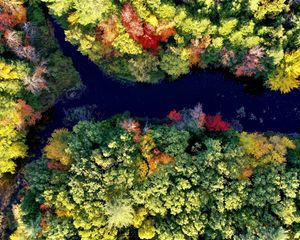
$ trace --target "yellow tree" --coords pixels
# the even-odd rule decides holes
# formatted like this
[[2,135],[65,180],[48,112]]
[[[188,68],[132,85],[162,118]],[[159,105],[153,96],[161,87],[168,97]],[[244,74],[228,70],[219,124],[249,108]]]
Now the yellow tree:
[[290,53],[285,53],[284,58],[282,62],[276,69],[273,73],[270,74],[267,83],[273,91],[274,90],[278,90],[282,92],[283,93],[287,93],[294,89],[299,87],[300,85],[300,81],[297,79],[300,75],[300,49]]
[[52,134],[50,139],[47,145],[44,149],[46,156],[48,159],[60,162],[61,164],[65,166],[69,166],[71,164],[71,160],[70,156],[66,151],[67,146],[66,142],[66,138],[69,134],[68,130],[66,129],[58,129]]

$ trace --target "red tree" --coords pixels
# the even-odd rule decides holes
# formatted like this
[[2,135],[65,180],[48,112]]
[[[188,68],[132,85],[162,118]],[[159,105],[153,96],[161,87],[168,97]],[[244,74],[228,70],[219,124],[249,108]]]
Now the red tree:
[[256,74],[257,71],[261,71],[265,68],[261,65],[260,60],[264,55],[264,50],[262,47],[258,47],[258,46],[250,49],[248,53],[245,57],[242,64],[237,65],[235,75],[239,77],[240,76],[248,76],[250,77]]
[[126,119],[121,122],[121,127],[129,132],[133,132],[134,134],[133,140],[136,142],[139,142],[140,138],[141,131],[140,124],[138,121],[131,119]]
[[168,118],[173,121],[178,122],[182,120],[182,115],[179,111],[178,113],[175,109],[171,111],[170,111],[168,115],[167,114],[167,118]]
[[218,114],[215,116],[206,115],[205,120],[205,127],[210,131],[226,131],[230,129],[230,123],[226,122],[222,120],[222,116],[219,114]]
[[149,24],[147,23],[143,23],[134,9],[131,4],[126,4],[124,5],[123,6],[121,15],[122,17],[122,23],[126,30],[129,34],[133,40],[140,44],[141,44],[144,49],[156,50],[159,46],[160,38],[156,33],[155,29]]
[[39,112],[35,112],[33,108],[30,105],[26,104],[26,101],[21,99],[20,98],[17,102],[16,106],[16,110],[19,114],[18,125],[18,129],[23,129],[27,127],[27,126],[31,126],[35,124],[40,118],[41,120],[41,113]]
[[17,23],[12,15],[9,14],[5,12],[1,12],[3,13],[0,13],[0,31],[4,32],[8,29],[12,28],[17,25]]
[[168,42],[168,40],[170,37],[175,35],[176,33],[176,29],[175,31],[174,27],[171,27],[167,28],[163,28],[159,31],[158,32],[159,38],[160,36],[160,41],[163,42]]
[[150,49],[155,50],[158,48],[160,40],[160,37],[156,35],[155,30],[151,25],[146,23],[145,25],[144,23],[144,34],[141,38],[140,36],[139,42],[143,47],[145,49]]

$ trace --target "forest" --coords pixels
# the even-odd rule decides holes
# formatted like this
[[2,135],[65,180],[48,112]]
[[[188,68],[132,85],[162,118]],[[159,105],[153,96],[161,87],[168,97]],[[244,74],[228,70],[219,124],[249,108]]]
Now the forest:
[[220,1],[208,0],[120,0],[116,1],[102,0],[89,0],[85,1],[73,0],[42,0],[63,27],[68,41],[77,46],[79,50],[102,68],[107,74],[117,76],[122,79],[141,82],[155,83],[166,77],[174,81],[194,68],[217,68],[226,69],[237,77],[256,78],[262,79],[266,87],[285,93],[299,87],[300,63],[300,10],[299,1],[295,0],[224,0]]
[[[237,80],[253,81],[260,79],[265,91],[274,90],[280,95],[299,94],[300,80],[300,0],[172,0],[0,0],[0,240],[137,240],[141,239],[166,240],[230,239],[235,240],[300,240],[300,134],[246,131],[219,112],[204,111],[200,103],[191,108],[173,109],[163,118],[151,118],[143,108],[144,118],[127,112],[116,111],[112,117],[96,111],[100,107],[84,105],[86,95],[64,108],[65,95],[70,91],[94,86],[85,86],[77,61],[58,41],[57,27],[61,28],[66,41],[86,58],[92,61],[96,69],[122,84],[134,87],[139,84],[146,88],[151,84],[163,84],[167,79],[166,95],[171,94],[167,87],[192,72],[207,69],[229,73]],[[47,128],[51,121],[62,123],[63,127]],[[65,114],[65,119],[56,119],[60,111]],[[120,89],[110,97],[117,101]],[[104,99],[97,93],[94,98]],[[239,114],[246,115],[241,107]],[[275,114],[282,114],[282,108]],[[153,91],[153,100],[157,93]]]
[[213,116],[207,115],[202,111],[202,107],[199,103],[194,109],[172,110],[167,119],[159,123],[144,122],[127,114],[117,115],[109,119],[98,122],[82,121],[70,131],[66,129],[58,129],[53,134],[44,150],[44,156],[39,160],[28,165],[25,170],[25,181],[20,204],[14,206],[13,213],[17,222],[16,230],[9,239],[16,240],[25,237],[25,239],[75,239],[101,239],[105,240],[124,239],[157,239],[164,240],[205,239],[234,239],[238,240],[261,239],[269,240],[300,239],[299,199],[299,173],[300,138],[295,139],[282,135],[237,132],[219,115]]
[[[17,1],[13,3],[9,1],[0,1],[0,7],[1,11],[0,16],[1,21],[0,26],[0,91],[1,104],[0,117],[0,177],[7,172],[14,173],[15,166],[14,159],[23,158],[26,156],[26,151],[27,147],[25,143],[26,132],[28,127],[32,126],[40,119],[43,112],[54,104],[63,91],[80,83],[79,76],[72,66],[72,62],[62,54],[56,42],[51,35],[51,28],[44,15],[41,8],[37,5],[32,5],[27,9],[22,5],[22,1]],[[27,14],[27,11],[32,12],[32,14]]]
[[[80,80],[78,74],[72,65],[72,61],[63,55],[56,41],[53,37],[51,27],[40,6],[36,4],[25,6],[23,1],[6,1],[0,0],[0,97],[1,101],[0,114],[0,191],[4,191],[8,187],[10,176],[8,173],[15,173],[16,167],[21,164],[21,159],[28,157],[28,148],[26,136],[29,128],[33,127],[47,109],[54,105],[57,100],[64,91],[80,84]],[[0,205],[0,212],[5,204],[1,200]],[[0,226],[2,221],[0,213]],[[1,236],[1,225],[0,232]]]

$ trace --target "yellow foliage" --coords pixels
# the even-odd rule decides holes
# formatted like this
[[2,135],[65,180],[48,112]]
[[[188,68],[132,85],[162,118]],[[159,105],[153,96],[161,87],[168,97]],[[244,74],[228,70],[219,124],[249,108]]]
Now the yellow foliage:
[[27,152],[28,148],[26,144],[25,145],[24,135],[18,131],[13,123],[8,123],[6,124],[0,123],[0,177],[1,177],[3,173],[7,172],[14,173],[16,164],[15,165],[14,159],[23,158],[27,156]]
[[277,136],[276,135],[271,137],[270,136],[269,140],[272,144],[273,145],[272,160],[274,160],[280,163],[282,163],[286,161],[285,155],[287,154],[287,149],[295,149],[296,147],[295,143],[293,141],[286,137],[283,137]]
[[154,221],[152,220],[147,220],[145,221],[144,221],[142,225],[138,230],[138,234],[139,238],[144,239],[152,239],[156,234],[156,230],[154,225]]
[[240,135],[240,141],[246,153],[247,154],[252,155],[257,159],[258,159],[270,152],[272,149],[272,144],[269,143],[267,138],[262,135],[263,134],[253,133],[249,134],[245,132],[242,132]]
[[19,79],[19,74],[18,72],[14,70],[14,66],[13,66],[2,61],[0,61],[0,78],[5,79],[3,80],[14,79]]
[[290,77],[292,77],[296,78],[300,76],[300,49],[297,50],[297,51],[290,53],[286,53],[285,56],[285,67],[286,71]]
[[267,83],[273,91],[274,90],[278,90],[282,92],[283,93],[287,93],[294,89],[299,87],[300,85],[300,81],[297,79],[300,75],[300,48],[296,51],[291,53],[286,53],[283,60],[282,65],[281,63],[271,75],[270,73]]
[[[292,141],[286,137],[277,136],[273,136],[268,139],[268,138],[261,134],[255,133],[247,133],[243,132],[239,135],[241,144],[246,154],[254,158],[250,164],[253,167],[264,164],[268,164],[269,162],[273,162],[284,163],[286,160],[287,149],[295,149],[296,146],[293,141]],[[250,166],[247,167],[250,168]]]
[[153,157],[153,153],[151,152],[155,149],[156,145],[152,136],[150,132],[148,132],[143,136],[142,137],[140,143],[141,152],[143,157],[148,161],[152,159]]
[[157,27],[158,25],[158,21],[156,17],[157,16],[151,15],[146,19],[146,23],[147,22],[153,26],[153,27]]
[[234,18],[228,18],[230,19],[225,19],[221,20],[221,25],[218,30],[220,35],[225,36],[230,34],[236,26],[238,24],[238,20]]
[[72,25],[76,24],[78,21],[78,14],[77,16],[76,12],[73,13],[69,15],[67,21],[68,19],[68,22]]
[[147,209],[146,209],[142,207],[143,208],[139,208],[135,213],[133,219],[133,225],[135,228],[139,228],[142,224],[143,222],[146,218],[148,214],[148,213]]
[[67,145],[65,141],[69,133],[67,129],[58,129],[52,134],[47,146],[44,149],[47,158],[51,160],[55,160],[61,162],[63,165],[68,166],[71,164],[71,160],[70,156],[66,151]]
[[282,12],[286,12],[289,10],[289,6],[286,2],[285,0],[253,0],[249,1],[250,8],[254,14],[255,17],[260,20],[264,19],[266,15],[271,15],[276,16]]
[[148,166],[146,162],[144,161],[140,161],[138,165],[138,172],[141,179],[145,179],[146,175],[147,176],[149,168],[148,170]]
[[60,210],[61,209],[56,209],[55,212],[57,216],[57,217],[61,218],[66,217],[71,217],[72,215],[70,211]]

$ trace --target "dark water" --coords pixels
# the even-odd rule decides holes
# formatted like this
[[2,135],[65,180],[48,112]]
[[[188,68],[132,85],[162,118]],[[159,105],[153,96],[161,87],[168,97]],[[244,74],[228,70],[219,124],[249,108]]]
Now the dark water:
[[80,74],[82,81],[86,88],[80,99],[69,101],[61,101],[53,108],[52,117],[55,124],[52,126],[62,126],[62,120],[65,116],[64,109],[86,105],[97,105],[97,111],[103,117],[108,117],[120,112],[129,111],[135,116],[139,117],[160,118],[165,117],[170,110],[175,109],[189,108],[195,105],[199,102],[203,104],[204,111],[209,114],[221,113],[228,121],[239,121],[245,131],[272,131],[284,133],[289,133],[300,132],[300,94],[298,89],[288,94],[284,94],[263,89],[258,89],[254,82],[251,90],[251,79],[249,79],[250,83],[250,91],[257,93],[251,94],[245,90],[244,84],[235,80],[233,76],[227,75],[219,71],[195,71],[184,77],[180,80],[171,83],[166,81],[156,85],[138,84],[125,84],[102,74],[101,70],[86,57],[82,55],[69,43],[65,41],[63,30],[54,22],[55,34],[65,55],[71,57],[77,70]]
[[[55,35],[65,55],[71,57],[86,89],[79,98],[71,100],[64,98],[44,115],[42,123],[36,126],[29,132],[28,139],[31,149],[32,160],[40,158],[41,151],[54,129],[65,127],[65,112],[72,108],[88,105],[96,105],[95,113],[103,119],[121,112],[130,111],[133,116],[145,118],[164,118],[170,110],[194,107],[199,102],[203,104],[204,110],[207,114],[221,113],[226,120],[240,123],[245,131],[259,131],[264,132],[269,131],[285,133],[300,133],[300,91],[296,90],[288,94],[283,94],[266,90],[258,86],[252,78],[246,86],[231,76],[219,71],[194,71],[180,80],[170,83],[166,81],[156,85],[138,84],[125,84],[104,75],[94,63],[78,52],[76,47],[65,41],[65,37],[62,29],[54,21]],[[15,201],[18,191],[16,191],[9,206]]]
[[54,107],[44,114],[43,121],[32,129],[28,136],[29,144],[31,148],[31,160],[39,158],[41,154],[41,150],[45,145],[52,132],[57,128],[70,127],[65,125],[66,111],[77,107],[88,106],[96,106],[95,113],[99,119],[106,118],[118,113],[129,111],[134,116],[144,118],[164,118],[172,109],[180,109],[193,107],[198,103],[202,103],[205,113],[213,115],[221,112],[224,119],[234,124],[240,129],[251,132],[255,131],[264,132],[270,131],[284,133],[300,133],[300,90],[295,90],[288,94],[283,94],[265,89],[254,79],[239,81],[233,76],[220,71],[207,70],[193,71],[180,80],[173,82],[164,81],[159,84],[153,85],[137,83],[126,83],[118,81],[106,75],[93,63],[85,56],[78,52],[76,47],[65,41],[65,36],[62,28],[52,19],[55,35],[65,55],[71,57],[75,67],[80,74],[82,82],[85,88],[80,97],[71,100],[65,97],[58,102]]

